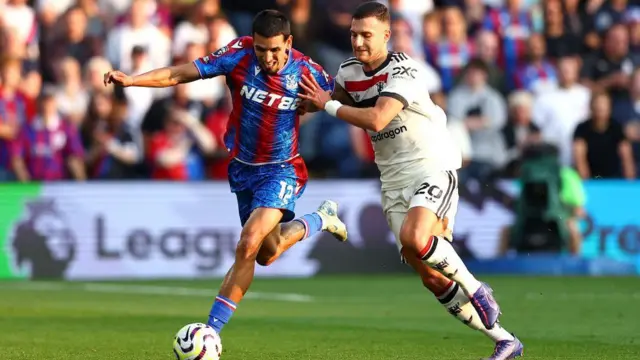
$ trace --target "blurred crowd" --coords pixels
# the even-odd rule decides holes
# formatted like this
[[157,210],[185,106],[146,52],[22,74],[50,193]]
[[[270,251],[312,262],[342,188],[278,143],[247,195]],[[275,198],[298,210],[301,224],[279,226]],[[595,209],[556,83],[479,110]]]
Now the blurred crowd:
[[[197,180],[226,178],[227,155],[222,140],[231,106],[224,79],[218,78],[162,89],[104,87],[102,74],[114,68],[135,75],[159,67],[191,61],[226,45],[237,36],[250,35],[253,15],[266,8],[280,9],[291,18],[295,47],[311,56],[334,76],[341,62],[351,55],[349,30],[352,12],[362,0],[0,0],[0,181],[115,179]],[[640,151],[640,0],[383,0],[392,10],[392,50],[404,52],[420,61],[429,77],[425,84],[435,102],[449,113],[449,127],[462,151],[465,165],[461,175],[481,179],[517,176],[520,156],[525,148],[543,142],[557,146],[563,166],[573,166],[583,178],[635,178]],[[377,177],[368,134],[321,112],[305,118],[301,126],[301,151],[313,177]]]

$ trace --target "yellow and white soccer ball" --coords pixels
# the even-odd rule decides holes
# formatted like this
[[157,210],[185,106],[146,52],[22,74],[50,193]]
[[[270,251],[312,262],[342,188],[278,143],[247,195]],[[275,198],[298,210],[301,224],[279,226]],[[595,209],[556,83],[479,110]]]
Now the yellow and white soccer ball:
[[185,326],[179,330],[175,336],[173,346],[173,350],[177,360],[219,360],[221,356],[222,350],[221,338],[213,328],[208,325],[201,323],[192,323]]

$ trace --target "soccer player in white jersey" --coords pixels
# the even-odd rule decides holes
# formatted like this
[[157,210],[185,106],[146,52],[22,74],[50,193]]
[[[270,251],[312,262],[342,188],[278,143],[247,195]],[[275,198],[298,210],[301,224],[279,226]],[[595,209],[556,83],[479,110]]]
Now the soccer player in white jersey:
[[423,283],[450,312],[470,327],[483,332],[495,342],[494,353],[487,359],[500,360],[522,356],[523,344],[498,323],[500,311],[489,286],[477,280],[468,270],[450,243],[458,201],[457,171],[461,166],[461,153],[448,134],[445,112],[433,103],[424,87],[423,74],[416,62],[403,53],[393,53],[386,50],[390,36],[390,16],[387,8],[378,2],[368,2],[359,6],[353,15],[351,33],[354,56],[340,64],[333,93],[322,90],[313,78],[304,77],[301,85],[306,92],[301,97],[313,105],[310,109],[323,109],[330,114],[367,131],[374,146],[376,162],[381,173],[382,193],[382,205],[390,227],[395,236],[403,259],[419,273]]

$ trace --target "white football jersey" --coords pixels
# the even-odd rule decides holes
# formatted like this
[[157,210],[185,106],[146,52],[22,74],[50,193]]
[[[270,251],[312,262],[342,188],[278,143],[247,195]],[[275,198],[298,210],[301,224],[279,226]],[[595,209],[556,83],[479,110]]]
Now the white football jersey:
[[376,163],[381,173],[382,189],[399,189],[415,183],[417,179],[439,171],[456,170],[461,167],[462,159],[460,151],[448,131],[446,115],[442,109],[433,103],[425,86],[425,73],[417,62],[403,53],[390,53],[385,62],[375,70],[365,71],[362,63],[355,58],[349,58],[340,65],[335,81],[344,88],[358,107],[373,107],[380,96],[389,96],[404,103],[404,109],[380,132],[367,131],[374,147]]

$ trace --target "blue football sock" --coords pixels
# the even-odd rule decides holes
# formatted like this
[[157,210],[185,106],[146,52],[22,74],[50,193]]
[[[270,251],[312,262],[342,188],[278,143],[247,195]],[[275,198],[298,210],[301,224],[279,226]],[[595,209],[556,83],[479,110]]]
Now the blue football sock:
[[305,228],[305,236],[301,239],[304,239],[314,235],[322,229],[322,219],[318,214],[314,212],[314,213],[304,215],[300,218],[294,220],[301,222]]
[[220,333],[222,329],[228,322],[236,309],[237,305],[232,301],[224,296],[218,295],[216,298],[209,315],[208,325],[214,328],[217,333]]

